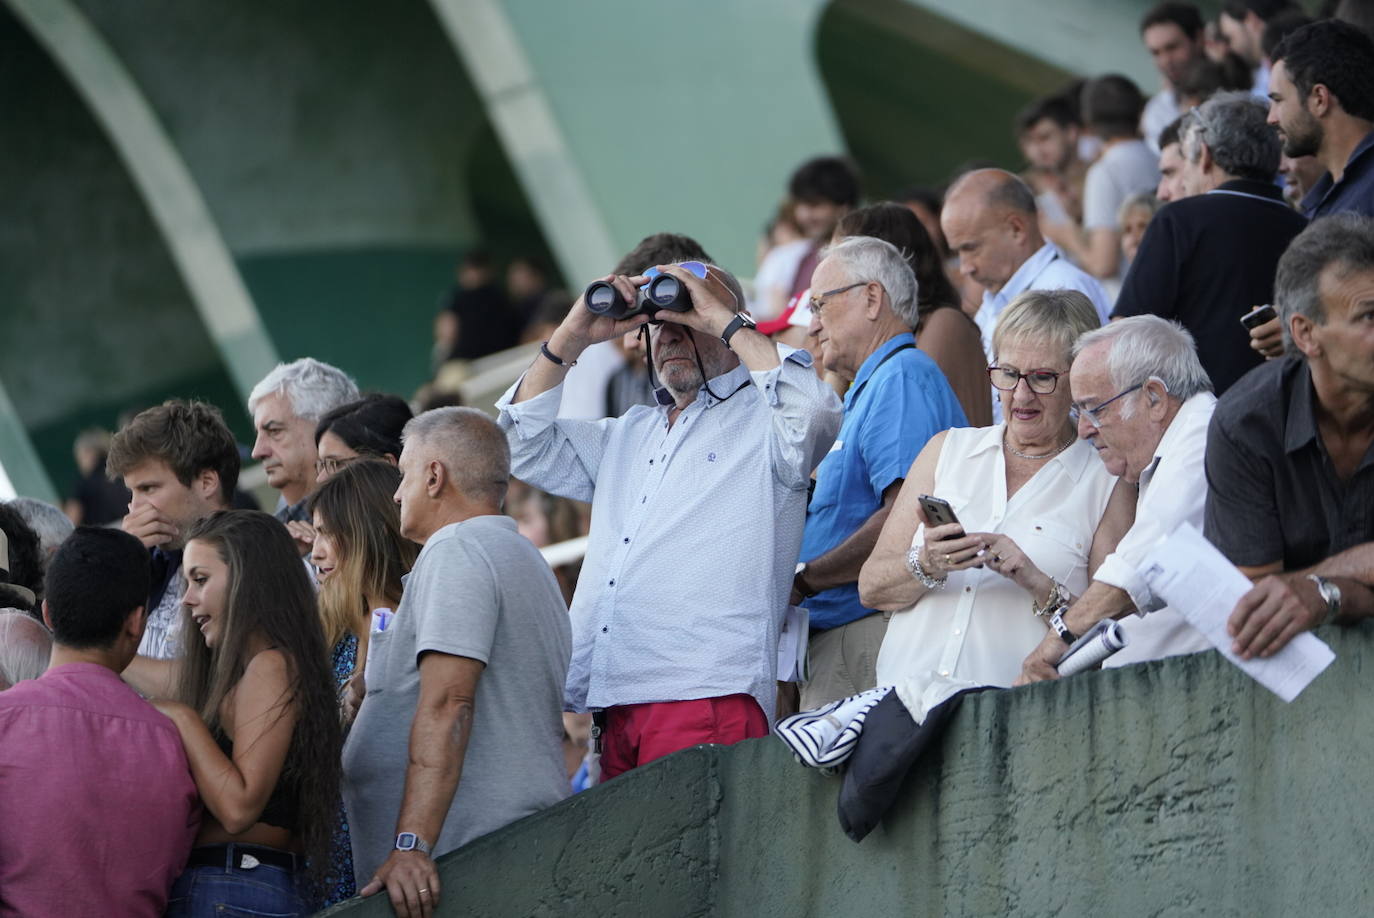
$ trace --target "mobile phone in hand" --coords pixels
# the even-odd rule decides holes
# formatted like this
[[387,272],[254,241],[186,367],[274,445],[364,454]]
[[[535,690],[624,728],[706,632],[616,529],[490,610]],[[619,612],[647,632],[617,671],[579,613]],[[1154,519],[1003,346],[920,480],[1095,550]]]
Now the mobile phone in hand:
[[1247,329],[1254,329],[1278,317],[1274,305],[1266,304],[1257,307],[1240,318],[1240,323]]
[[918,500],[928,522],[932,526],[960,523],[956,515],[948,501],[928,495],[920,495]]

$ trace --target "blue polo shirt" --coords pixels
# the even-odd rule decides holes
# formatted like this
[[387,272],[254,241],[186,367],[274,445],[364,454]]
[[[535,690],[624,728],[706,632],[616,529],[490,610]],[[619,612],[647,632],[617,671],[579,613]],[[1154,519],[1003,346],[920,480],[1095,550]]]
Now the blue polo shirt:
[[1370,132],[1355,148],[1348,160],[1340,182],[1333,182],[1330,172],[1323,174],[1304,198],[1301,204],[1304,214],[1311,220],[1340,213],[1351,212],[1366,216],[1374,216],[1374,132]]
[[[905,478],[914,459],[932,436],[948,428],[967,426],[967,419],[945,376],[933,360],[915,347],[914,335],[907,333],[890,338],[863,362],[844,400],[844,417],[838,438],[817,470],[815,490],[806,519],[800,558],[806,562],[826,553],[848,538],[882,505],[882,492],[895,481]],[[861,605],[856,581],[822,592],[806,601],[812,631],[834,628],[862,618],[873,611]]]

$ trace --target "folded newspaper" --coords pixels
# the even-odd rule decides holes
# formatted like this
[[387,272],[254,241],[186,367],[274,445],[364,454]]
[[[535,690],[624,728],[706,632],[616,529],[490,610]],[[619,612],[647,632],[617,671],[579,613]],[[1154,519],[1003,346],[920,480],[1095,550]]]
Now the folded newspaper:
[[1068,648],[1056,667],[1061,677],[1069,676],[1091,669],[1125,647],[1128,641],[1126,634],[1118,622],[1106,619],[1097,623]]

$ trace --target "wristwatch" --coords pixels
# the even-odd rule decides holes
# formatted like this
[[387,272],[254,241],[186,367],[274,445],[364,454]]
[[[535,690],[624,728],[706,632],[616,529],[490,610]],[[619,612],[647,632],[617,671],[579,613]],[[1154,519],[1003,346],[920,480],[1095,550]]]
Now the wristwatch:
[[397,835],[395,842],[395,850],[402,851],[416,850],[428,856],[432,854],[432,847],[413,832],[402,832]]
[[1327,605],[1327,613],[1321,624],[1331,623],[1340,614],[1341,592],[1338,586],[1326,578],[1316,574],[1308,574],[1307,578],[1316,584],[1318,592]]
[[727,325],[721,334],[720,337],[724,344],[729,348],[731,339],[736,332],[743,328],[748,328],[752,329],[756,328],[756,323],[751,317],[744,313],[738,313]]
[[801,562],[797,566],[794,576],[793,587],[804,598],[810,598],[816,595],[819,591],[811,587],[809,583],[805,580],[804,574],[807,567],[807,562]]
[[1063,620],[1062,613],[1066,610],[1066,606],[1061,606],[1049,617],[1049,624],[1057,633],[1060,638],[1067,644],[1072,644],[1079,638],[1067,626]]

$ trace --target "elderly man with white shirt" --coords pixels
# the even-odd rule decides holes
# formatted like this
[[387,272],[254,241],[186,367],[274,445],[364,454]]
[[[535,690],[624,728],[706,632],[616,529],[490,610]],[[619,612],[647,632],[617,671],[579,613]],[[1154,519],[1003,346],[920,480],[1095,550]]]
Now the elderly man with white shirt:
[[[948,190],[940,221],[951,251],[958,256],[960,272],[984,288],[982,305],[975,318],[982,333],[985,352],[992,361],[992,333],[1002,312],[1015,297],[1029,290],[1073,289],[1087,295],[1105,325],[1112,307],[1104,288],[1097,280],[1073,264],[1055,245],[1041,235],[1034,193],[1018,176],[1000,169],[980,169],[965,174]],[[1000,421],[1000,401],[993,395],[994,421]]]
[[[1078,414],[1078,434],[1093,445],[1109,471],[1139,485],[1135,523],[1095,573],[1092,583],[1061,617],[1072,634],[1081,634],[1103,619],[1139,614],[1123,623],[1130,643],[1105,664],[1112,667],[1209,649],[1207,640],[1153,594],[1138,571],[1145,552],[1184,521],[1201,528],[1206,496],[1204,461],[1208,425],[1216,402],[1209,377],[1200,364],[1192,336],[1176,323],[1153,316],[1136,316],[1086,334],[1077,342],[1070,378]],[[1057,678],[1055,667],[1068,645],[1052,630],[1024,662],[1019,684]]]

